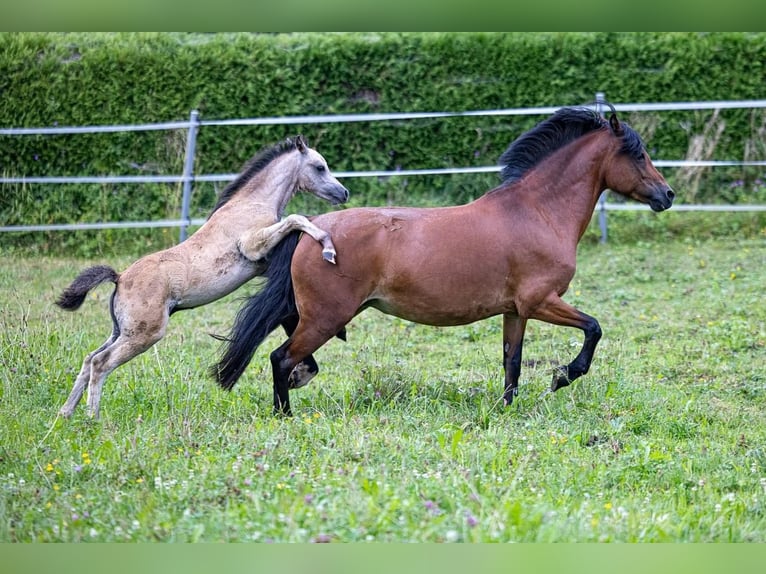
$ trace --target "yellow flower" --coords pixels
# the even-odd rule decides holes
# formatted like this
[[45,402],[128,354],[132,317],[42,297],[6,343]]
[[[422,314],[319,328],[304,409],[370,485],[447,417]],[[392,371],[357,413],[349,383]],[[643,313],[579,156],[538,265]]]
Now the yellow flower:
[[54,484],[53,486],[53,490],[55,491],[59,491],[60,490],[60,486],[58,484]]
[[610,510],[612,507],[612,503],[610,502],[608,502],[604,504],[604,508],[607,510]]
[[136,483],[140,484],[144,482],[144,479],[141,477],[140,477],[136,479]]
[[54,469],[53,465],[50,463],[48,463],[45,470],[48,472],[52,472]]

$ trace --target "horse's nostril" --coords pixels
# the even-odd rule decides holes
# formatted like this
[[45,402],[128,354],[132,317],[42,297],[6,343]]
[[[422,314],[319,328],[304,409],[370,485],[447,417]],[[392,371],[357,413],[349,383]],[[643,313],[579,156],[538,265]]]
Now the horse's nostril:
[[674,191],[672,189],[668,188],[668,189],[666,192],[668,199],[672,201],[674,199],[675,195]]

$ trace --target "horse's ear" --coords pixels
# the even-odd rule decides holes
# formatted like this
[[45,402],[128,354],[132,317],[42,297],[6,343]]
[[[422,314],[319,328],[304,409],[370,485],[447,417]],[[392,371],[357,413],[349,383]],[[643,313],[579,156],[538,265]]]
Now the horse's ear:
[[296,146],[299,152],[303,154],[307,152],[308,147],[303,136],[299,134],[300,135],[297,135],[295,140]]
[[609,119],[609,123],[612,130],[615,135],[620,136],[623,134],[623,129],[621,124],[617,118],[616,114],[612,113]]

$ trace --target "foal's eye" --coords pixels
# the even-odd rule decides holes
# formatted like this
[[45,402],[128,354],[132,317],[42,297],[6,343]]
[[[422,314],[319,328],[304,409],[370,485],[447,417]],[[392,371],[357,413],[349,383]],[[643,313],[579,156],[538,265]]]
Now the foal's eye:
[[326,172],[325,171],[326,169],[324,165],[317,165],[316,167],[316,171],[320,173]]

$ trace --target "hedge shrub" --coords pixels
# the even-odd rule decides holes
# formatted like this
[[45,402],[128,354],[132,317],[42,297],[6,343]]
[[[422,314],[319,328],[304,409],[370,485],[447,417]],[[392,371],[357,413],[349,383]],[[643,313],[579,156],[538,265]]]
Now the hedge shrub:
[[[202,119],[373,112],[450,111],[591,103],[598,90],[615,102],[763,99],[766,34],[745,33],[473,33],[215,34],[151,33],[90,34],[0,33],[0,127],[80,126],[163,122],[188,119],[191,109],[199,109]],[[234,173],[260,148],[301,131],[324,154],[334,171],[492,165],[512,140],[542,118],[502,116],[318,125],[246,127],[202,127],[197,144],[195,173]],[[0,137],[0,172],[7,176],[181,174],[186,136],[181,131],[131,133]],[[3,224],[177,218],[180,185],[3,185],[0,218]],[[709,111],[626,114],[626,118],[645,137],[654,158],[669,159],[708,155],[713,159],[763,159],[766,124],[762,110],[729,110],[716,114]],[[457,203],[472,200],[497,182],[496,174],[477,176],[422,177],[347,180],[355,204],[407,203],[412,205]],[[764,170],[731,169],[710,171],[701,181],[695,173],[667,170],[668,178],[694,188],[690,198],[699,201],[750,201]],[[102,234],[13,234],[0,234],[0,245],[38,243],[80,248]],[[215,186],[201,183],[194,190],[193,217],[205,216],[214,203]],[[165,232],[154,240],[172,242],[176,234]],[[322,209],[303,201],[297,208]],[[713,141],[713,150],[705,150],[703,143]],[[121,241],[119,231],[107,235]]]

